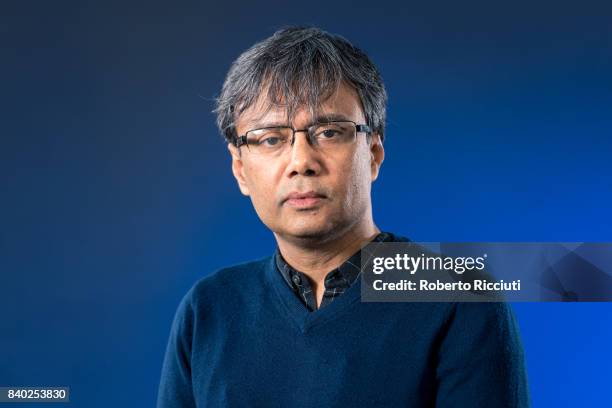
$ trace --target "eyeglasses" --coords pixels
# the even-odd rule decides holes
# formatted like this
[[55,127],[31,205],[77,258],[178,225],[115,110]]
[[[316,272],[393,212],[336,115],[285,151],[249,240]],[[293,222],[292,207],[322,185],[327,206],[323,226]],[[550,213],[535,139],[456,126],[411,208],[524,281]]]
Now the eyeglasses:
[[316,123],[305,129],[295,129],[289,126],[277,126],[255,129],[247,131],[244,135],[237,137],[234,142],[235,146],[239,148],[243,145],[246,145],[250,155],[267,156],[271,157],[280,155],[289,150],[295,140],[295,133],[300,132],[306,132],[308,142],[312,146],[322,151],[334,151],[341,150],[354,143],[357,133],[363,133],[367,134],[371,133],[370,126],[363,124],[357,124],[353,121],[344,120],[340,121],[332,121],[321,123]]

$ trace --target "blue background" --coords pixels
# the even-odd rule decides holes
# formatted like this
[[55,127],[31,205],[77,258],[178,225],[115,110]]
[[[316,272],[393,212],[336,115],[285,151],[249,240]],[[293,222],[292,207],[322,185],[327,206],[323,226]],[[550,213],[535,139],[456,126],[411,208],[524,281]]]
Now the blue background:
[[[3,2],[0,24],[2,40],[0,110],[0,386],[69,385],[73,407],[153,406],[170,323],[180,298],[196,280],[220,267],[273,253],[276,244],[232,179],[229,156],[214,124],[213,103],[230,63],[246,48],[286,24],[314,24],[343,35],[366,51],[380,68],[389,92],[386,159],[373,193],[374,217],[380,227],[420,241],[610,241],[612,228],[612,12],[609,2],[431,2],[427,5],[407,2],[228,2],[212,5],[201,2]],[[535,407],[610,406],[612,304],[515,304],[527,356],[532,399]]]

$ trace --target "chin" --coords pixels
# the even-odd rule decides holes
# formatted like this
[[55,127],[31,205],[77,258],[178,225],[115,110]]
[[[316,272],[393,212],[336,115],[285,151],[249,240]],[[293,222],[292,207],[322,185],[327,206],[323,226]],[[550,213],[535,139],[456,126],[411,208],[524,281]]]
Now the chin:
[[316,243],[328,240],[330,238],[339,230],[338,225],[327,220],[323,220],[325,221],[313,223],[299,222],[300,221],[294,222],[284,228],[281,229],[281,234],[288,238],[292,238],[296,240],[304,242],[304,241]]

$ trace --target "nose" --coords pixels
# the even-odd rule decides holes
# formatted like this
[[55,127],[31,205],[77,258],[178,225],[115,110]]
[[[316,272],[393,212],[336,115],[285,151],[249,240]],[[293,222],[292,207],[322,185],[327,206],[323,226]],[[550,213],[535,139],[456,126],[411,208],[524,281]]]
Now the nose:
[[309,143],[306,131],[297,131],[296,130],[291,148],[291,156],[287,171],[290,178],[296,175],[313,176],[320,174],[321,170],[321,164],[319,154],[315,148]]

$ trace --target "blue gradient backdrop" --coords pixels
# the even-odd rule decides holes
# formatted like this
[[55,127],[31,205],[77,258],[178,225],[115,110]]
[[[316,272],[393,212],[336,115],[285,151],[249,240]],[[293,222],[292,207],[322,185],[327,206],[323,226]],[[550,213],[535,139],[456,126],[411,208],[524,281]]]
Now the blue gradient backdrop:
[[[387,156],[373,193],[375,219],[380,227],[423,241],[610,241],[612,228],[612,12],[609,2],[431,2],[427,5],[407,2],[294,2],[206,4],[202,2],[8,2],[3,2],[0,24],[2,46],[0,108],[0,385],[69,385],[74,407],[148,407],[154,404],[163,354],[173,314],[182,295],[198,279],[219,267],[273,253],[274,239],[257,218],[248,199],[240,195],[230,172],[228,155],[210,112],[230,62],[243,50],[285,24],[312,24],[342,34],[369,53],[381,71],[389,91]],[[527,357],[534,407],[610,406],[612,304],[515,304]]]

